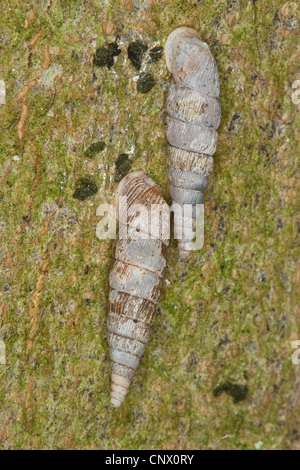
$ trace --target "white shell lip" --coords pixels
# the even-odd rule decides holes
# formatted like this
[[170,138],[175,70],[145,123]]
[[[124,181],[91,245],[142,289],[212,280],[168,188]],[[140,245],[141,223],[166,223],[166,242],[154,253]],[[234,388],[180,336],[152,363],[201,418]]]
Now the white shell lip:
[[165,44],[164,53],[165,51],[165,58],[168,69],[173,74],[173,61],[176,54],[176,48],[179,44],[180,40],[188,38],[196,38],[201,40],[199,35],[194,29],[186,27],[181,27],[176,29],[169,35]]

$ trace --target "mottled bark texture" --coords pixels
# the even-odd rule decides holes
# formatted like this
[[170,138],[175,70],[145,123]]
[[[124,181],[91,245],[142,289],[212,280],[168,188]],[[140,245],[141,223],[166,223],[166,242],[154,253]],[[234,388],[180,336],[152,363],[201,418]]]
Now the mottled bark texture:
[[[299,366],[292,363],[292,341],[300,339],[297,285],[299,281],[299,213],[296,200],[299,187],[296,132],[299,128],[299,105],[292,103],[293,82],[300,79],[297,54],[299,3],[274,0],[230,1],[47,0],[35,1],[7,0],[2,7],[0,22],[0,79],[6,83],[6,104],[0,104],[1,219],[0,335],[6,346],[6,365],[0,364],[0,443],[2,449],[144,449],[274,449],[299,448]],[[107,331],[108,300],[112,242],[96,238],[97,205],[113,199],[116,187],[114,178],[121,168],[114,166],[121,154],[127,154],[132,170],[144,170],[163,190],[164,197],[170,202],[164,122],[165,99],[171,80],[163,57],[152,63],[150,51],[164,44],[171,31],[180,25],[194,28],[208,45],[216,61],[220,76],[222,117],[214,163],[213,184],[207,185],[205,213],[205,242],[201,252],[193,252],[187,262],[178,262],[177,243],[170,242],[167,273],[149,343],[123,406],[115,411],[110,402],[110,365]],[[142,42],[148,48],[141,58],[141,70],[136,69],[126,55],[130,43]],[[150,73],[156,84],[146,93],[137,92],[137,80],[142,72]],[[96,50],[104,47],[110,54],[109,67],[94,64]],[[112,54],[112,42],[122,50],[118,56]],[[92,146],[97,152],[84,153]]]

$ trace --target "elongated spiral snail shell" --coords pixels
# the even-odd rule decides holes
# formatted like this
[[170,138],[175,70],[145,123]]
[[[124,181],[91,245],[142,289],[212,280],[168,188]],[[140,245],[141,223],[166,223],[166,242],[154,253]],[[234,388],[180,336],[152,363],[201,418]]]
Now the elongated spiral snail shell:
[[[219,80],[217,66],[207,44],[201,41],[197,32],[192,29],[184,27],[177,29],[170,34],[165,44],[165,55],[167,66],[173,78],[167,97],[166,108],[168,114],[166,124],[166,136],[168,143],[167,154],[169,169],[170,193],[174,204],[202,204],[204,200],[204,192],[207,186],[207,178],[213,169],[213,156],[216,150],[217,140],[217,129],[220,123],[221,113],[219,101]],[[192,231],[178,241],[178,246],[181,257],[187,257],[192,249],[192,239],[194,235]],[[190,225],[195,231],[196,221],[195,210],[191,215],[192,219]]]
[[[112,364],[112,375],[111,402],[116,407],[120,406],[124,400],[149,339],[151,327],[155,318],[156,306],[159,300],[162,282],[166,267],[166,252],[169,239],[169,209],[158,186],[143,172],[133,172],[126,176],[120,183],[117,191],[116,204],[118,211],[119,224],[123,224],[129,233],[123,238],[118,238],[115,245],[114,260],[109,279],[110,287],[110,309],[107,322],[108,328],[108,339]],[[145,217],[149,217],[149,212],[152,207],[158,207],[160,211],[151,213],[151,223],[147,224]],[[135,204],[141,205],[149,211],[145,213],[137,213]],[[127,204],[126,208],[120,204],[121,197],[127,197]],[[132,227],[136,230],[135,237],[129,232]],[[152,237],[145,240],[145,235]]]

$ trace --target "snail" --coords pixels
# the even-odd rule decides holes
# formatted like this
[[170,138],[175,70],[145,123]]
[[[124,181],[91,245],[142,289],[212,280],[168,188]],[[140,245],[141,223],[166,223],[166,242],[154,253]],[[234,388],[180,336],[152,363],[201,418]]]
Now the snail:
[[108,323],[108,340],[112,364],[111,387],[111,403],[118,408],[124,400],[149,339],[151,327],[155,318],[156,306],[159,300],[162,283],[166,267],[166,254],[169,241],[169,208],[165,201],[159,188],[143,171],[129,173],[119,184],[116,196],[116,214],[119,221],[119,235],[115,243],[114,260],[109,279],[110,287]]
[[[201,41],[197,32],[190,28],[183,27],[175,30],[168,37],[165,47],[165,57],[167,66],[173,77],[167,96],[166,107],[167,112],[166,127],[168,171],[170,186],[170,192],[173,202],[181,205],[182,209],[184,204],[203,204],[205,191],[208,183],[207,177],[213,172],[213,156],[216,150],[217,140],[217,129],[220,123],[221,111],[218,99],[220,91],[217,66],[207,44]],[[184,232],[184,236],[178,240],[179,255],[185,259],[193,248],[193,241],[197,220],[196,211],[191,210],[189,220],[192,231]]]

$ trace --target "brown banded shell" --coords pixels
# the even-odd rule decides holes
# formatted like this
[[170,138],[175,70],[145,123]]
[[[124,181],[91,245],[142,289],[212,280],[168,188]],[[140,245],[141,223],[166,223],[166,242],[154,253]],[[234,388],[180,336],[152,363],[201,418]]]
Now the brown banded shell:
[[[110,287],[110,295],[109,299],[110,309],[107,322],[108,330],[108,339],[112,364],[112,378],[111,401],[115,407],[120,406],[124,400],[134,375],[149,339],[151,327],[155,318],[156,306],[159,300],[162,283],[166,267],[166,256],[168,241],[166,234],[169,230],[169,209],[158,186],[143,172],[133,172],[125,177],[119,185],[116,198],[117,214],[120,224],[125,224],[129,232],[132,227],[141,229],[134,239],[129,234],[125,239],[118,238],[115,245],[114,260],[109,279]],[[148,228],[149,233],[145,234],[146,226],[144,219],[136,211],[136,204],[140,204],[150,210],[153,205],[160,206],[160,217],[151,214],[151,223]],[[118,206],[122,198],[127,197],[127,205]],[[163,229],[158,231],[156,225],[164,225]],[[143,238],[150,234],[151,238]]]
[[[167,66],[172,75],[173,80],[169,89],[166,105],[168,116],[166,120],[166,136],[168,143],[167,156],[169,168],[170,191],[173,203],[184,204],[202,204],[204,200],[204,192],[207,186],[207,178],[213,171],[213,156],[216,150],[217,142],[217,129],[220,123],[221,111],[218,99],[220,90],[217,66],[207,44],[201,41],[197,32],[190,28],[183,27],[177,29],[170,34],[165,44],[165,55]],[[186,238],[178,241],[179,252],[182,257],[188,256],[192,246],[192,239]]]

